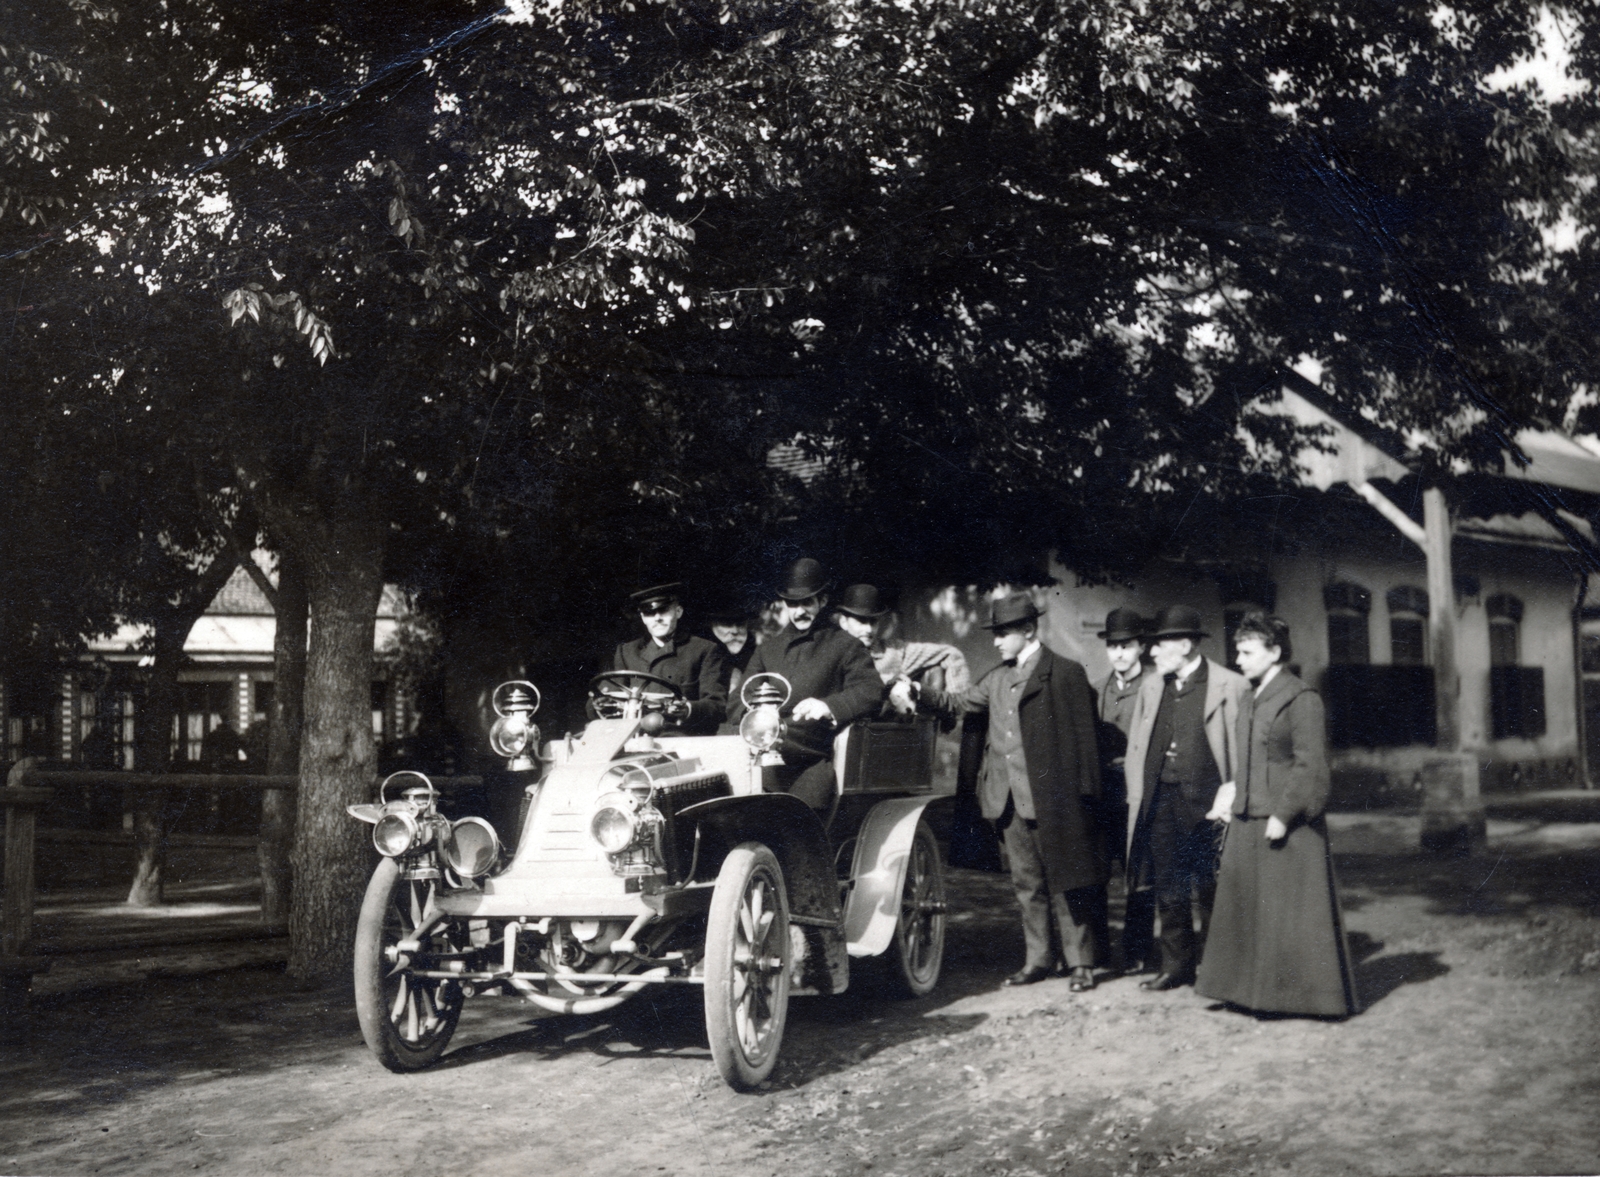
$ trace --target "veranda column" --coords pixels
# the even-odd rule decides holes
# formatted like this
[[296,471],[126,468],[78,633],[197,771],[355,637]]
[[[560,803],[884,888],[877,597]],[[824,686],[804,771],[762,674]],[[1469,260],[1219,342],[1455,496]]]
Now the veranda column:
[[1444,490],[1434,487],[1423,491],[1424,542],[1429,600],[1429,633],[1436,694],[1436,755],[1424,765],[1421,841],[1425,849],[1466,850],[1481,842],[1485,835],[1485,817],[1479,786],[1478,755],[1460,750],[1461,717],[1452,550],[1452,521]]

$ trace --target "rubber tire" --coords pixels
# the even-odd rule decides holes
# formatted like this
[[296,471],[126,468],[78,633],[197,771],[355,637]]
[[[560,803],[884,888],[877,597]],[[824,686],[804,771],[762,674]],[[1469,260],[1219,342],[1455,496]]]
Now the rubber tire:
[[[881,979],[884,987],[893,995],[904,998],[924,997],[935,988],[942,970],[947,918],[943,906],[946,901],[944,878],[937,840],[927,821],[919,821],[915,831],[901,891],[900,911],[892,943],[883,960]],[[918,923],[919,903],[936,902],[940,909],[924,914],[920,927]]]
[[[366,890],[357,926],[353,967],[356,1009],[363,1036],[370,1050],[388,1070],[404,1073],[422,1069],[438,1061],[454,1033],[464,998],[455,982],[429,982],[439,1024],[413,1041],[403,1036],[392,1015],[402,985],[408,985],[403,1021],[414,1007],[419,1011],[426,1008],[417,1001],[418,990],[405,974],[390,977],[393,967],[384,955],[384,949],[404,938],[415,926],[410,915],[409,888],[427,885],[403,879],[397,861],[386,858],[378,864]],[[448,1004],[438,1005],[435,998],[442,995]]]
[[[785,1026],[790,987],[791,954],[787,897],[782,871],[774,854],[764,845],[752,842],[739,845],[727,856],[719,872],[710,907],[706,937],[704,1002],[707,1034],[714,1060],[723,1079],[735,1090],[750,1091],[768,1078],[776,1063]],[[751,957],[779,960],[777,969],[762,967],[759,978],[768,1000],[759,1002],[748,981],[744,993],[736,997],[737,983],[749,970],[738,958],[750,939],[741,921],[754,887],[761,885],[776,901],[775,911],[755,952],[743,952],[747,962]],[[747,1017],[765,1006],[765,1025],[756,1043],[748,1043],[740,1028],[739,1014],[742,1006]]]

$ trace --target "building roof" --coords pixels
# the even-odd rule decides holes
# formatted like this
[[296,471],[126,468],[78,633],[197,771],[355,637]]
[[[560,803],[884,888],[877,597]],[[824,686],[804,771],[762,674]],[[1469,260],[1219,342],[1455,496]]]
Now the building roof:
[[[275,612],[258,585],[243,567],[238,567],[191,630],[184,648],[190,659],[200,663],[272,662],[275,632]],[[87,643],[90,653],[115,661],[142,660],[141,645],[150,632],[147,626],[122,622],[111,636]],[[393,585],[384,585],[374,628],[374,650],[381,649],[389,642],[407,608],[404,595]],[[257,550],[253,557],[274,584],[277,578],[268,554]]]

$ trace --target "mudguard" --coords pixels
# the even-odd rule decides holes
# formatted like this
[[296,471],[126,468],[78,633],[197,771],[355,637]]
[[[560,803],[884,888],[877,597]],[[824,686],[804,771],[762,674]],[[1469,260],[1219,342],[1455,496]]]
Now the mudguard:
[[[678,821],[698,822],[716,835],[723,853],[744,842],[755,841],[770,847],[783,868],[792,918],[797,922],[837,927],[840,915],[838,883],[834,875],[824,830],[816,814],[802,801],[786,794],[768,794],[753,796],[730,796],[702,802],[679,811]],[[696,877],[713,877],[721,858],[711,857],[711,847],[705,848]]]
[[877,956],[890,948],[899,916],[906,868],[917,825],[933,798],[925,796],[886,800],[872,807],[859,831],[851,875],[854,883],[844,912],[844,929],[849,956]]

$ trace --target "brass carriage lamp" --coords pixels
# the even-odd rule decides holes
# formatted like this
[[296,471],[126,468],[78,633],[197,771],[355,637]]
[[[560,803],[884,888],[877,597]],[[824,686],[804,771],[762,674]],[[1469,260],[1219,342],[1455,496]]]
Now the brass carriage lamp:
[[773,673],[761,673],[744,680],[739,696],[747,709],[738,730],[762,767],[783,765],[785,761],[777,749],[787,729],[781,716],[781,709],[789,700],[791,693],[790,683],[783,676]]
[[509,771],[525,771],[535,768],[540,736],[539,728],[531,721],[541,702],[540,693],[531,682],[516,680],[500,684],[493,693],[491,704],[498,717],[490,731],[490,743],[495,754],[507,759]]

